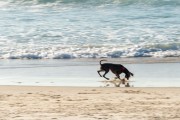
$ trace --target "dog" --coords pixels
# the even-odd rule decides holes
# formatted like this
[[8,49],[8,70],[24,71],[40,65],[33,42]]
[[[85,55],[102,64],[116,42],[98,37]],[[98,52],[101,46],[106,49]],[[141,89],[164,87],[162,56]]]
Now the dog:
[[[122,65],[120,64],[106,63],[102,63],[104,64],[100,63],[103,61],[108,61],[106,60],[100,60],[100,62],[99,61],[101,68],[100,66],[100,70],[97,71],[101,78],[102,77],[103,77],[108,80],[110,79],[105,76],[109,71],[109,70],[113,71],[111,72],[114,73],[118,79],[119,78],[121,81],[120,77],[120,74],[123,73],[125,74],[125,77],[128,81],[130,77],[131,76],[135,75],[132,73],[126,68]],[[99,73],[102,72],[103,72],[103,71],[105,72],[103,76]]]

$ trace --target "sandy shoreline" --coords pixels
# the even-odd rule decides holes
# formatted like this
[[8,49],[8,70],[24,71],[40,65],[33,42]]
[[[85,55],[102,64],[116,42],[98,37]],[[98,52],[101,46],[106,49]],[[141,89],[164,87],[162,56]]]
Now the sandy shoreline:
[[[2,60],[0,70],[1,75],[0,80],[0,85],[20,85],[43,86],[85,86],[98,87],[106,85],[100,81],[106,80],[99,76],[97,72],[100,69],[99,60],[95,59],[88,59],[86,62],[84,59],[78,60],[72,59],[74,60]],[[180,74],[180,64],[175,62],[171,63],[151,63],[146,61],[153,61],[149,58],[138,58],[134,60],[133,58],[127,59],[108,59],[107,62],[111,62],[117,64],[122,64],[130,71],[135,75],[129,79],[134,82],[130,84],[136,87],[180,87],[180,80],[179,82]],[[111,73],[113,72],[109,72],[106,77],[113,79],[115,75]],[[153,58],[157,60],[156,62],[163,62],[158,58]],[[128,61],[132,64],[124,64],[123,62]],[[139,64],[138,62],[144,63],[142,62],[144,61],[148,62],[144,64]],[[171,58],[163,58],[167,60]],[[176,60],[180,60],[180,58],[176,58]],[[174,57],[170,60],[175,59]],[[122,76],[123,78],[123,73]]]
[[138,119],[147,120],[180,120],[180,88],[142,88],[112,88],[90,87],[41,87],[19,86],[0,86],[0,120],[63,120],[120,120],[140,120]]

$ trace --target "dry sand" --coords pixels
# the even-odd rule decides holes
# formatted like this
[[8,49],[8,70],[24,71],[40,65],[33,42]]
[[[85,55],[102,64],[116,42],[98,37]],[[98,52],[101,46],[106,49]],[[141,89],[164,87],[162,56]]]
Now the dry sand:
[[0,86],[0,120],[180,120],[180,88],[102,88],[68,87],[38,87],[16,86]]

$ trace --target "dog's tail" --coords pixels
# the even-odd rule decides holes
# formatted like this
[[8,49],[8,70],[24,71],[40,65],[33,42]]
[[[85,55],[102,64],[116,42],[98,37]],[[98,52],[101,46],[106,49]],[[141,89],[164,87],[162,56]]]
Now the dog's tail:
[[104,61],[108,61],[106,60],[100,60],[99,64],[100,63],[101,66],[103,64],[100,62]]

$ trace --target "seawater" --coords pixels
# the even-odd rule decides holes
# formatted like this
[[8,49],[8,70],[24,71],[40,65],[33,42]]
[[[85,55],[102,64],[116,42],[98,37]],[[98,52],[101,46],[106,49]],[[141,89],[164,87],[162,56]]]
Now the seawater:
[[60,59],[83,58],[96,58],[105,57],[109,58],[132,57],[180,57],[180,0],[0,0],[0,59]]
[[[100,77],[96,71],[100,69],[99,62],[96,60],[90,62],[86,61],[68,60],[55,60],[50,59],[46,60],[0,60],[0,85],[19,85],[26,86],[24,85],[31,86],[77,86],[100,87],[104,87],[108,85],[113,86],[113,84],[107,83],[105,78]],[[130,79],[130,85],[134,87],[180,87],[180,63],[163,63],[143,64],[122,64],[130,71],[135,74]],[[105,76],[112,79],[116,76],[110,72]],[[122,73],[121,78],[124,77]],[[100,73],[103,74],[104,72]],[[123,87],[123,85],[120,86]],[[117,63],[119,62],[114,62]]]

